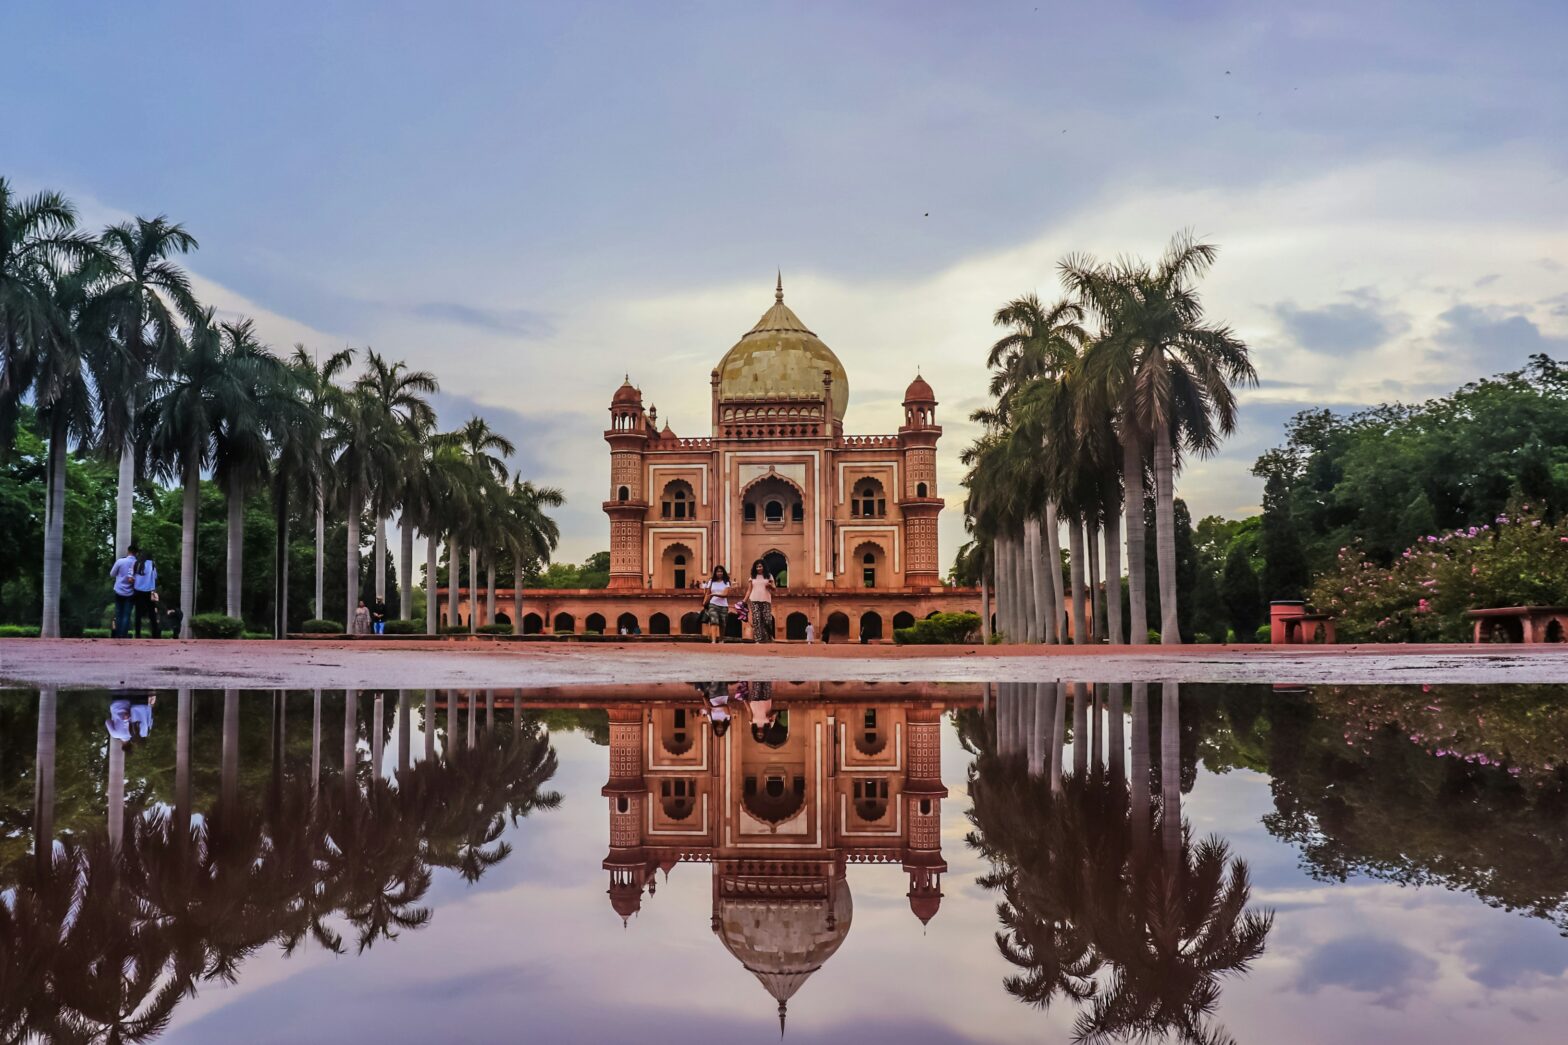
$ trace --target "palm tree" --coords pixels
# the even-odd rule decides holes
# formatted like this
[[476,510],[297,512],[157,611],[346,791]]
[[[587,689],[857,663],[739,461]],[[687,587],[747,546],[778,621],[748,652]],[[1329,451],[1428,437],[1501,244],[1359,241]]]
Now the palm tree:
[[[1126,504],[1130,574],[1140,568],[1133,545],[1135,528],[1142,545],[1141,500],[1130,483],[1131,475],[1141,475],[1143,447],[1152,448],[1155,489],[1157,560],[1160,583],[1162,644],[1180,644],[1175,573],[1174,481],[1178,447],[1206,456],[1217,448],[1219,437],[1234,432],[1237,410],[1233,384],[1256,385],[1257,378],[1246,347],[1226,326],[1206,324],[1195,282],[1211,267],[1218,249],[1185,233],[1175,236],[1159,262],[1153,266],[1132,258],[1105,265],[1086,257],[1070,257],[1061,264],[1063,281],[1101,322],[1103,330],[1090,352],[1086,368],[1092,379],[1103,384],[1106,399],[1120,404],[1122,437],[1129,488]],[[1141,576],[1132,599],[1133,639],[1138,639],[1143,588]]]
[[[487,487],[505,482],[509,474],[504,460],[515,453],[515,445],[492,429],[484,419],[474,416],[457,432],[444,437],[459,449],[471,470],[469,481],[472,500],[481,500]],[[476,630],[478,580],[477,559],[477,546],[483,538],[490,516],[484,512],[470,513],[464,533],[468,550],[468,572],[470,595],[469,629],[471,633]],[[455,549],[452,559],[450,590],[454,612],[457,601]]]
[[[385,586],[386,520],[392,509],[403,501],[402,480],[421,451],[422,441],[435,423],[435,414],[426,397],[440,390],[436,377],[427,371],[410,371],[404,362],[390,363],[375,350],[367,350],[365,370],[356,384],[380,406],[383,421],[393,430],[386,434],[387,440],[400,439],[399,453],[388,457],[393,466],[378,478],[372,505],[376,522],[375,551],[375,589],[377,600],[385,600]],[[412,529],[406,524],[399,524],[402,531],[402,557],[400,577],[400,617],[406,619],[411,611]]]
[[[425,441],[422,455],[407,476],[403,494],[403,513],[406,526],[417,527],[425,537],[427,550],[425,573],[426,615],[426,632],[432,635],[439,633],[439,611],[436,588],[439,563],[438,546],[454,521],[454,506],[461,507],[461,498],[466,497],[468,465],[450,434]],[[456,563],[454,559],[451,570],[455,602]]]
[[5,178],[0,178],[0,444],[10,444],[24,398],[30,396],[47,429],[49,441],[45,509],[41,636],[60,636],[60,587],[63,556],[66,459],[70,438],[81,440],[89,436],[93,418],[91,395],[87,388],[85,350],[65,309],[78,308],[86,300],[99,252],[91,240],[76,231],[76,209],[58,193],[43,192],[18,201]]
[[302,346],[297,344],[290,365],[296,375],[297,395],[318,424],[317,440],[312,453],[313,466],[309,478],[315,505],[314,592],[312,615],[318,618],[324,616],[325,521],[327,499],[332,492],[328,448],[324,441],[331,430],[331,412],[338,396],[337,378],[352,365],[353,349],[343,349],[329,355],[325,361],[320,361]]
[[387,442],[389,429],[383,422],[381,407],[362,387],[331,390],[331,433],[329,455],[346,515],[347,528],[346,555],[346,622],[352,622],[359,599],[361,528],[366,497],[378,477],[390,470],[393,453]]
[[109,227],[99,238],[99,248],[112,266],[112,274],[98,296],[96,307],[114,340],[115,351],[107,355],[97,376],[102,408],[102,441],[107,452],[119,455],[120,464],[116,513],[116,551],[123,549],[130,543],[136,455],[133,439],[136,410],[145,397],[150,369],[168,370],[177,358],[183,326],[196,320],[199,307],[191,291],[187,274],[170,258],[192,252],[199,244],[184,228],[161,215],[153,219],[141,218]]
[[279,405],[293,396],[284,366],[257,338],[251,319],[221,324],[222,364],[229,373],[228,380],[243,387],[243,394],[225,401],[214,441],[214,479],[225,492],[227,503],[227,538],[226,615],[243,618],[243,563],[244,501],[249,492],[268,479],[271,468],[270,426],[281,423],[292,412]]
[[289,621],[289,528],[291,496],[295,494],[319,506],[322,486],[322,437],[325,420],[314,406],[321,373],[303,346],[296,345],[293,355],[286,360],[278,375],[279,391],[269,424],[273,456],[273,496],[276,525],[274,638],[281,639],[287,635]]
[[565,498],[563,491],[553,487],[537,487],[532,482],[523,480],[519,472],[507,492],[507,505],[509,509],[503,532],[505,551],[511,556],[513,568],[513,634],[522,634],[522,589],[525,572],[528,568],[546,565],[559,542],[559,527],[545,510],[564,506]]
[[217,441],[226,419],[249,411],[254,390],[248,360],[230,358],[224,336],[210,308],[203,311],[169,373],[153,381],[150,400],[137,425],[141,433],[136,442],[147,462],[144,470],[179,480],[183,489],[181,568],[180,581],[181,638],[189,638],[195,606],[197,517],[201,471],[215,463]]

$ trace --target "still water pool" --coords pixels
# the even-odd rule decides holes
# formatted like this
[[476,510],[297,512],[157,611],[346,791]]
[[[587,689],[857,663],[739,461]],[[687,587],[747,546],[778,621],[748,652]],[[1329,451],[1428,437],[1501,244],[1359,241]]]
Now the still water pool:
[[0,1035],[6,1039],[195,1042],[724,1041],[993,1042],[1031,1041],[1562,1042],[1568,1010],[1568,687],[837,684],[711,682],[680,686],[480,691],[0,691]]

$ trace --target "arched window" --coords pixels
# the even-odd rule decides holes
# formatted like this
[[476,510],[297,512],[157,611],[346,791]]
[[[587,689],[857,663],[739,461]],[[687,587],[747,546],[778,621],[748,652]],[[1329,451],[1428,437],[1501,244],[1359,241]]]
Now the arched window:
[[661,498],[661,517],[668,519],[681,519],[696,518],[696,500],[690,484],[683,480],[675,480],[665,485]]
[[804,517],[803,507],[803,503],[799,501],[795,501],[791,506],[791,520],[795,522],[802,522]]
[[771,522],[777,522],[782,521],[784,513],[784,507],[781,501],[775,500],[769,500],[764,507],[764,513],[766,521]]
[[876,556],[869,552],[862,557],[863,575],[863,582],[865,587],[873,589],[876,585]]
[[618,487],[617,500],[621,502],[625,502],[629,501],[630,497],[629,487],[624,485]]
[[675,567],[673,576],[674,584],[673,586],[678,589],[683,589],[687,587],[686,557],[683,555],[676,555],[674,559],[674,565]]
[[874,479],[867,478],[858,481],[855,485],[851,499],[851,516],[858,518],[878,518],[886,516],[886,496],[882,484]]
[[916,496],[919,498],[926,498],[928,495],[928,485],[924,482],[917,483],[916,492]]

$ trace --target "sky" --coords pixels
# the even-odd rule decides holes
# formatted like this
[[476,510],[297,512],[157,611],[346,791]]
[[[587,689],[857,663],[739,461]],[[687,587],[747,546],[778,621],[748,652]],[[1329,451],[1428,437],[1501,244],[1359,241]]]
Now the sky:
[[1055,265],[1067,253],[1156,255],[1183,228],[1221,246],[1202,291],[1210,315],[1247,341],[1262,381],[1242,394],[1241,427],[1214,458],[1189,462],[1177,485],[1196,517],[1255,513],[1261,490],[1249,467],[1299,409],[1419,400],[1523,363],[1531,352],[1568,353],[1568,6],[1554,1],[1441,4],[1357,2],[545,4],[481,3],[59,4],[14,0],[5,5],[0,174],[24,192],[50,187],[72,197],[90,226],[160,212],[184,224],[202,244],[188,262],[204,301],[253,318],[274,347],[369,347],[437,374],[443,427],[480,413],[517,442],[523,475],[566,490],[561,557],[573,561],[607,545],[608,452],[602,440],[610,395],[627,373],[680,435],[707,435],[709,370],[770,304],[776,269],[783,271],[787,301],[848,368],[850,433],[894,432],[903,388],[919,369],[940,397],[944,563],[963,540],[959,452],[977,433],[967,415],[984,402],[992,312],[1020,293],[1060,294]]

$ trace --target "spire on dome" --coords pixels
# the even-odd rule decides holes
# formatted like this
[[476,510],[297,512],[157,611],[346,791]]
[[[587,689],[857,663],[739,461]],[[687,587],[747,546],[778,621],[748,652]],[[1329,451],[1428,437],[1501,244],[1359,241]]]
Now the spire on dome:
[[785,1032],[785,1026],[787,1014],[787,1000],[780,1000],[778,1004],[778,1013],[780,1029],[780,1038],[783,1039]]
[[776,296],[775,297],[777,303],[783,303],[782,274],[780,268],[777,272]]

